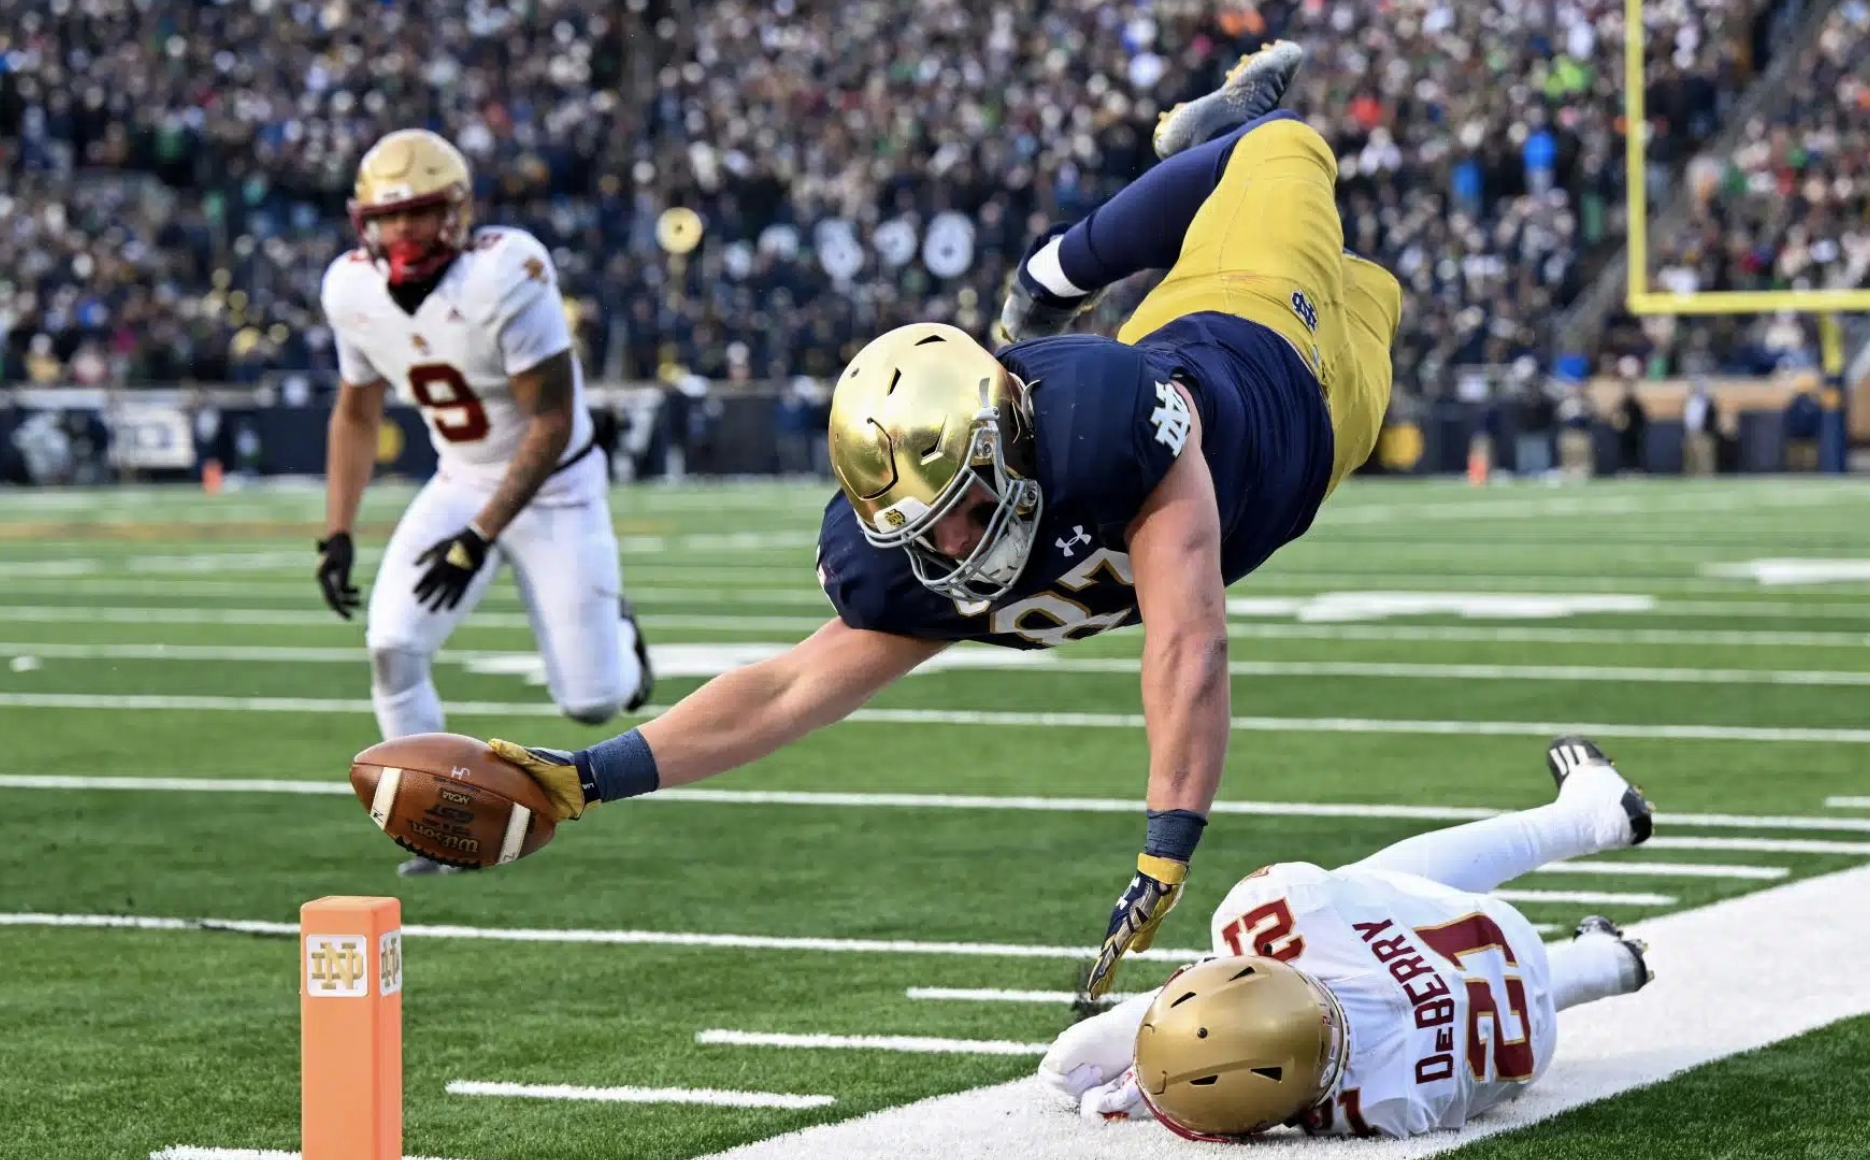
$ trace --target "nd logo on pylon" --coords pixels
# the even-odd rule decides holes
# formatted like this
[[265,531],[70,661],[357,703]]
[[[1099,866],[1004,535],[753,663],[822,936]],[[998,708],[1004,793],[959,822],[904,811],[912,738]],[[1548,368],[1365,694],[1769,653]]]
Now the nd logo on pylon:
[[364,997],[370,993],[370,977],[367,969],[366,938],[362,936],[309,936],[306,940],[308,995],[316,997]]

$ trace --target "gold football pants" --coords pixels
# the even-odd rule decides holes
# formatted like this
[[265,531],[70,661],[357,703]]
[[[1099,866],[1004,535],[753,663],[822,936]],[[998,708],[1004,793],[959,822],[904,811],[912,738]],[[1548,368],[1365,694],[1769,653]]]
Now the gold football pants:
[[1236,143],[1221,179],[1189,225],[1176,263],[1120,329],[1118,339],[1131,344],[1184,315],[1207,311],[1229,313],[1267,327],[1288,340],[1322,383],[1336,440],[1329,488],[1366,460],[1375,446],[1391,392],[1391,347],[1400,317],[1401,291],[1396,277],[1375,263],[1344,252],[1342,226],[1335,203],[1336,160],[1322,136],[1299,120],[1278,120],[1249,131]]

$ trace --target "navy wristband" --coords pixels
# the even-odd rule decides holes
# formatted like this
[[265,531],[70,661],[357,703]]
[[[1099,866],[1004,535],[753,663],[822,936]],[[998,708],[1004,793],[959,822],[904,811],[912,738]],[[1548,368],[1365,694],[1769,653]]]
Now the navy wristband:
[[1193,852],[1207,823],[1206,817],[1193,811],[1176,809],[1167,811],[1147,811],[1147,830],[1143,854],[1188,863]]
[[639,730],[633,730],[572,754],[587,801],[610,801],[643,795],[658,789],[660,782],[657,761]]

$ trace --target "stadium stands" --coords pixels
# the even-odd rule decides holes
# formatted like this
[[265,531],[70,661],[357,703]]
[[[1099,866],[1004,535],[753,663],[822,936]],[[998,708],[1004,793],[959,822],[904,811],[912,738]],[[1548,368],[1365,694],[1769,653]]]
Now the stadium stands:
[[[332,358],[314,303],[324,261],[350,243],[342,204],[359,151],[388,127],[423,122],[450,133],[475,162],[484,217],[530,227],[554,247],[598,373],[640,380],[672,361],[712,379],[830,372],[855,341],[912,317],[948,318],[981,331],[996,306],[1011,258],[1040,223],[1079,215],[1149,163],[1147,133],[1157,109],[1208,86],[1241,51],[1274,34],[1301,38],[1313,53],[1289,102],[1329,133],[1343,160],[1347,245],[1390,262],[1412,292],[1397,367],[1403,389],[1437,389],[1450,365],[1551,359],[1550,320],[1619,241],[1622,176],[1618,111],[1621,5],[1607,0],[1188,2],[853,0],[831,6],[721,0],[680,19],[644,0],[529,5],[254,1],[145,6],[107,0],[0,0],[0,159],[22,179],[0,192],[0,280],[16,290],[0,319],[0,380],[250,380],[285,369],[329,373]],[[1826,252],[1821,235],[1856,211],[1847,254],[1863,255],[1864,131],[1833,97],[1864,101],[1862,0],[1850,0],[1819,48],[1798,107],[1757,130],[1707,185],[1714,190],[1671,253],[1709,285],[1785,278]],[[1657,177],[1677,174],[1751,77],[1787,0],[1667,0],[1650,6]],[[673,266],[653,243],[657,213],[679,203],[702,211],[710,236],[691,261]],[[1111,296],[1100,322],[1109,324],[1135,292]],[[1787,245],[1761,258],[1759,239],[1784,233]]]

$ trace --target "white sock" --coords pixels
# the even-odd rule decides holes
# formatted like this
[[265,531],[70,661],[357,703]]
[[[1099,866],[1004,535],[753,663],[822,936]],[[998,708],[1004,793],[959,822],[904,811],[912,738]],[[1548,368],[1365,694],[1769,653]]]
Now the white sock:
[[1052,239],[1028,260],[1026,268],[1029,275],[1051,294],[1061,298],[1082,298],[1090,292],[1077,286],[1068,279],[1062,269],[1060,253],[1063,234]]
[[1596,844],[1596,851],[1625,848],[1629,845],[1632,837],[1629,818],[1622,805],[1622,798],[1631,786],[1611,765],[1599,763],[1577,766],[1567,777],[1560,788],[1558,803],[1579,809],[1590,817]]
[[387,694],[373,687],[372,699],[382,737],[389,739],[421,733],[440,732],[445,728],[445,716],[436,688],[431,680],[424,680],[418,684],[393,694]]
[[1634,992],[1644,981],[1635,957],[1621,940],[1605,931],[1580,936],[1568,943],[1548,945],[1547,953],[1554,1004],[1560,1010],[1609,997]]

